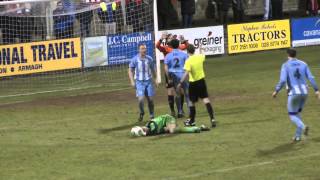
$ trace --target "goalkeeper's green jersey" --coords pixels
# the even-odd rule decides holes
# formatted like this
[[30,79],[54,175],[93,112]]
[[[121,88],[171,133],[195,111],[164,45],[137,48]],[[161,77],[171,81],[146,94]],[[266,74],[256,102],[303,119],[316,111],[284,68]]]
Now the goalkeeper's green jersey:
[[162,115],[155,118],[149,122],[147,123],[146,128],[147,126],[150,130],[150,134],[148,135],[152,135],[165,133],[165,127],[169,124],[173,123],[174,124],[176,123],[176,119],[173,117],[167,114],[166,115]]

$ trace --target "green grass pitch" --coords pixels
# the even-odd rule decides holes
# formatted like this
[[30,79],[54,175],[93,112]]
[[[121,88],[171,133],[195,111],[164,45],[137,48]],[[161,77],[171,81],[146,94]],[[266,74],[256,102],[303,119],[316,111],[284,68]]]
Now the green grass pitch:
[[[218,127],[211,131],[198,134],[186,134],[168,135],[140,138],[130,138],[129,133],[130,128],[136,124],[138,112],[134,90],[129,88],[110,92],[108,86],[104,86],[72,91],[65,91],[14,97],[0,97],[0,179],[7,180],[21,179],[56,180],[138,179],[220,179],[224,180],[273,179],[291,180],[296,179],[319,179],[320,145],[320,103],[311,91],[303,116],[304,122],[311,127],[310,137],[304,142],[295,145],[290,144],[295,128],[287,116],[285,91],[276,99],[271,99],[271,94],[278,79],[281,65],[286,59],[285,49],[272,51],[230,56],[208,58],[206,62],[206,74],[209,91],[215,108]],[[298,48],[298,56],[309,64],[320,85],[320,47]],[[157,115],[168,113],[165,90],[162,84],[157,90],[157,94],[155,102]],[[198,103],[197,108],[197,124],[210,124],[204,105]],[[119,84],[119,88],[128,87],[128,80],[123,80],[123,84]],[[2,89],[1,92],[13,92],[17,89]],[[99,80],[90,84],[99,85]],[[184,119],[179,119],[180,126]]]

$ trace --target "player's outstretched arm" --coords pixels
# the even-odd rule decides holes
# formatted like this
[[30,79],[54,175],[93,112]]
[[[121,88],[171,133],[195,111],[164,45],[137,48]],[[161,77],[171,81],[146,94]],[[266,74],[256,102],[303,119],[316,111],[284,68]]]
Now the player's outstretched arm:
[[128,74],[131,86],[134,87],[135,87],[134,74],[134,68],[128,68]]
[[275,90],[272,94],[272,97],[276,98],[277,95],[280,91],[285,85],[287,80],[287,76],[285,64],[283,65],[282,66],[280,75],[280,79],[278,83],[275,88]]
[[314,90],[317,97],[318,98],[320,99],[320,94],[319,89],[314,77],[311,72],[309,67],[307,65],[306,76],[308,79]]
[[278,93],[279,92],[275,91],[272,93],[272,97],[275,98],[276,98]]
[[156,47],[160,52],[165,53],[166,51],[165,47],[161,45],[162,41],[160,40],[156,43]]
[[167,35],[163,34],[162,35],[160,40],[156,42],[156,47],[160,52],[165,53],[166,53],[166,49],[165,46],[162,45],[163,40],[165,39]]
[[154,82],[157,87],[158,87],[159,84],[157,75],[156,70],[155,68],[152,68],[152,74],[154,78],[153,79]]

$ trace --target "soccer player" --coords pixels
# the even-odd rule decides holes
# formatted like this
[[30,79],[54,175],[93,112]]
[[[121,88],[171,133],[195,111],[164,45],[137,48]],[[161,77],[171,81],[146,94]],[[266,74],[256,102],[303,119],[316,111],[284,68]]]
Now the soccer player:
[[[184,117],[183,116],[183,107],[181,102],[181,98],[183,95],[180,88],[178,89],[176,88],[185,72],[184,67],[185,62],[188,58],[188,55],[184,52],[178,49],[180,44],[179,40],[175,39],[174,39],[172,40],[171,41],[171,45],[173,49],[173,51],[166,55],[165,60],[164,58],[165,70],[166,75],[168,78],[168,82],[171,83],[172,81],[175,89],[176,96],[176,100],[178,111],[178,118]],[[188,83],[184,81],[183,80],[182,85],[183,91],[186,98],[185,98],[188,105],[189,105],[188,89]]]
[[307,80],[309,80],[319,99],[320,97],[319,90],[315,80],[307,64],[304,62],[296,58],[297,53],[295,49],[288,49],[287,51],[288,57],[288,61],[283,64],[281,69],[280,80],[276,86],[275,90],[272,95],[275,99],[281,89],[287,84],[288,90],[288,102],[287,107],[289,116],[291,120],[297,127],[295,135],[293,138],[293,142],[297,142],[301,140],[302,134],[308,135],[308,131],[309,129],[303,122],[300,114],[304,107],[308,94],[308,89]]
[[138,121],[142,121],[143,120],[144,112],[144,100],[145,96],[147,98],[150,117],[150,119],[154,119],[154,106],[153,97],[155,94],[153,82],[156,78],[156,68],[154,60],[150,56],[146,55],[147,49],[145,44],[141,44],[140,46],[139,44],[139,54],[132,58],[129,64],[128,74],[131,85],[133,87],[136,89],[136,95],[138,98],[140,114],[138,120]]
[[205,55],[201,54],[201,46],[200,49],[200,54],[194,54],[195,52],[195,48],[194,46],[190,44],[187,49],[187,50],[189,57],[184,66],[185,73],[182,78],[178,86],[179,88],[183,84],[185,80],[189,77],[189,97],[191,102],[190,103],[190,114],[189,119],[183,123],[187,126],[195,126],[195,118],[196,112],[195,103],[199,100],[197,99],[201,98],[207,109],[208,114],[209,114],[211,125],[212,127],[216,127],[216,122],[214,117],[214,113],[209,97],[205,80],[205,75],[203,66],[205,59]]
[[[173,49],[171,45],[171,41],[174,39],[177,39],[177,36],[175,35],[164,33],[163,33],[160,40],[156,43],[156,48],[161,52],[162,52],[165,57],[168,53],[172,52]],[[180,42],[179,47],[180,50],[186,50],[188,46],[188,40],[185,40],[184,36],[182,35],[181,35],[178,37]],[[165,41],[165,45],[163,45],[163,41]]]
[[[163,53],[163,54],[165,58],[168,53],[172,52],[173,49],[170,44],[171,42],[171,40],[175,39],[175,36],[171,34],[163,33],[160,40],[156,43],[156,47],[159,51]],[[165,75],[166,87],[167,88],[168,102],[172,116],[175,116],[176,113],[174,107],[174,102],[175,104],[174,98],[175,92],[173,82],[169,82],[167,75]],[[179,49],[181,50],[185,50],[188,45],[188,41],[183,38],[185,37],[181,36],[180,37],[180,42]],[[181,105],[183,108],[184,100],[184,96],[181,96]],[[164,40],[166,44],[164,45],[163,46],[163,42]]]
[[202,131],[209,131],[210,129],[203,125],[200,127],[181,127],[181,128],[177,126],[176,119],[172,116],[165,114],[167,115],[163,115],[159,116],[148,122],[145,126],[141,127],[135,127],[133,128],[138,128],[137,133],[133,133],[132,136],[149,136],[163,134],[167,133],[171,134],[178,133],[199,133]]

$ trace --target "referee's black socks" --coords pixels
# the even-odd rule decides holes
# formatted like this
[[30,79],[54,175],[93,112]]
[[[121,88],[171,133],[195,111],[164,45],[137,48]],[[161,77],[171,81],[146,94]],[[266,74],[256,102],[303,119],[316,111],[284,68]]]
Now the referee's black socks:
[[196,109],[195,106],[191,106],[189,107],[190,109],[190,114],[189,119],[190,117],[190,122],[195,122]]
[[211,120],[214,119],[214,113],[211,103],[206,103],[205,106],[206,104],[207,111],[209,115]]

